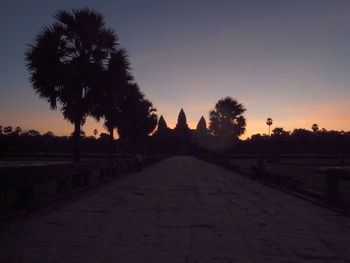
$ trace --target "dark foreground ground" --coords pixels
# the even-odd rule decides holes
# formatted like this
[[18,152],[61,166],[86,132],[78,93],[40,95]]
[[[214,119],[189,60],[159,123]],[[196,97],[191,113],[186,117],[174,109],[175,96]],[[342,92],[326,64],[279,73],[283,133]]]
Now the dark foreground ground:
[[26,222],[13,225],[2,225],[0,229],[0,262],[69,262],[117,262],[126,263],[159,262],[163,263],[172,262],[248,262],[252,263],[297,262],[328,263],[350,262],[350,219],[305,201],[271,188],[258,184],[212,164],[190,157],[171,157],[138,173],[132,174],[103,187],[95,193],[65,205],[45,215],[34,217]]

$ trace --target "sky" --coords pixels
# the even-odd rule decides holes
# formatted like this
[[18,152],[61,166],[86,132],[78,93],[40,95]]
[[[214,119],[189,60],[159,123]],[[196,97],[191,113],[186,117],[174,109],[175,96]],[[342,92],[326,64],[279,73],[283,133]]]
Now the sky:
[[[48,104],[35,94],[29,81],[29,74],[25,67],[24,53],[28,45],[32,43],[41,28],[54,22],[52,15],[59,9],[90,7],[103,14],[108,27],[114,28],[119,38],[120,46],[128,50],[135,79],[142,91],[157,109],[158,116],[163,115],[169,127],[175,127],[179,110],[184,108],[190,128],[194,128],[202,115],[208,120],[209,112],[220,98],[231,96],[246,107],[247,130],[244,138],[256,133],[268,133],[266,118],[273,118],[273,127],[282,127],[287,130],[298,128],[310,129],[313,123],[329,130],[350,130],[350,1],[296,0],[291,1],[231,0],[113,0],[85,1],[81,0],[35,1],[1,0],[0,21],[1,46],[0,53],[0,126],[20,126],[23,130],[36,129],[43,133],[51,130],[55,135],[69,135],[73,130],[73,125],[64,120],[60,111],[50,111]],[[82,129],[90,136],[95,129],[103,131],[101,124],[89,119]]]

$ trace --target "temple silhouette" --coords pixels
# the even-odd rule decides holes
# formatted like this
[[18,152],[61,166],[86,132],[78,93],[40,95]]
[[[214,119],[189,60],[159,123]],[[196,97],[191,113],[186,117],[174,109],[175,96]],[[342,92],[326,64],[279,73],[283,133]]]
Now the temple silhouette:
[[187,140],[191,138],[191,136],[198,135],[207,135],[208,131],[205,118],[202,116],[199,121],[196,129],[190,129],[188,126],[187,122],[186,115],[182,107],[178,115],[177,123],[174,129],[169,128],[163,116],[164,115],[161,115],[158,121],[157,128],[154,134],[154,136],[169,136],[169,135],[177,137],[177,138]]
[[172,148],[174,152],[183,153],[188,153],[197,150],[197,147],[201,145],[205,140],[208,136],[208,131],[206,121],[202,115],[197,125],[196,129],[189,129],[187,122],[186,115],[182,107],[178,115],[177,123],[174,129],[169,128],[163,116],[161,115],[158,121],[157,128],[152,137],[158,140],[160,144],[166,147]]

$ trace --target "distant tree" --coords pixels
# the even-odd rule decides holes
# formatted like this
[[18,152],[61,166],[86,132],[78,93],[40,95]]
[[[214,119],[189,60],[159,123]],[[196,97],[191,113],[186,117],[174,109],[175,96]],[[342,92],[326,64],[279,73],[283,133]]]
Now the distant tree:
[[276,128],[272,130],[272,136],[289,136],[290,134],[290,132],[286,131],[282,128],[278,127],[276,127]]
[[270,136],[270,140],[275,143],[269,147],[273,147],[273,152],[275,153],[279,153],[285,151],[285,144],[289,138],[290,134],[290,132],[289,131],[285,131],[283,128],[277,127],[272,130],[272,135]]
[[81,125],[84,124],[86,117],[91,111],[91,107],[94,103],[96,91],[100,86],[103,75],[102,73],[110,54],[117,47],[116,36],[113,30],[105,27],[105,23],[102,15],[91,9],[86,8],[84,9],[74,9],[70,12],[62,10],[57,12],[54,16],[56,22],[50,26],[45,27],[38,35],[34,44],[30,46],[26,54],[27,67],[30,73],[32,86],[37,94],[42,98],[48,101],[51,109],[55,110],[58,104],[60,104],[64,118],[74,124],[74,139],[75,143],[74,154],[74,162],[79,161],[79,150]]
[[157,124],[158,117],[156,113],[156,109],[150,101],[144,98],[145,99],[140,100],[139,103],[139,114],[137,118],[138,120],[139,126],[141,130],[142,131],[141,136],[147,136],[154,131],[155,128]]
[[268,135],[264,134],[262,135],[258,133],[259,134],[256,134],[252,135],[248,141],[249,142],[251,147],[254,152],[265,152],[267,146],[270,138]]
[[151,102],[144,98],[144,95],[140,91],[138,85],[135,83],[130,83],[123,97],[120,101],[119,110],[119,114],[117,118],[117,125],[118,134],[121,140],[125,143],[131,140],[136,140],[141,139],[145,137],[151,133],[155,128],[157,124],[157,119],[156,110]]
[[199,135],[207,135],[208,133],[206,122],[203,116],[202,116],[197,125],[196,132]]
[[309,142],[312,136],[312,132],[308,130],[304,129],[294,129],[292,133],[291,134],[291,138],[293,138],[295,142],[296,142],[303,145],[305,148]]
[[0,127],[0,135],[2,135],[3,131],[3,127],[1,125]]
[[268,138],[267,135],[263,134],[265,135],[261,135],[260,133],[256,134],[253,134],[250,139],[252,141],[256,142],[267,141]]
[[314,133],[318,133],[317,132],[319,129],[318,124],[313,124],[311,128]]
[[44,134],[43,135],[43,136],[48,137],[55,137],[54,133],[51,131],[49,131]]
[[17,126],[15,129],[14,133],[17,135],[19,135],[20,134],[22,130],[21,127]]
[[98,133],[98,131],[99,130],[95,129],[93,131],[94,136],[96,137]]
[[313,133],[308,130],[300,128],[301,129],[294,129],[291,135],[294,136],[298,137],[307,136],[311,136],[312,134]]
[[3,128],[3,133],[7,135],[11,134],[13,130],[14,129],[10,126],[7,126]]
[[36,130],[30,129],[32,130],[30,130],[26,132],[25,131],[25,135],[35,137],[36,136],[40,136],[40,132]]
[[246,127],[246,121],[243,114],[246,110],[243,105],[239,103],[234,99],[230,97],[226,97],[226,98],[219,100],[216,104],[214,109],[210,113],[210,122],[209,129],[212,134],[216,136],[224,137],[232,139],[237,139],[240,135],[244,134]]
[[[81,138],[86,137],[86,135],[85,131],[81,130],[80,131],[80,136]],[[70,134],[72,135],[71,136],[74,138],[75,134],[74,132]]]
[[266,124],[269,126],[269,137],[270,135],[270,128],[273,123],[273,120],[271,118],[267,118]]
[[102,133],[104,132],[100,133],[100,138],[99,136],[100,140],[107,141],[110,139],[110,135],[106,133]]

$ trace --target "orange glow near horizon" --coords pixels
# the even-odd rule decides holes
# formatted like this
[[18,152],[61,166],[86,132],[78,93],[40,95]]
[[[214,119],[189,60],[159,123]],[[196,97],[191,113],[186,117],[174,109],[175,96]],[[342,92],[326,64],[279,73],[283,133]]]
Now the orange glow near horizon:
[[[310,130],[313,123],[317,123],[320,128],[325,128],[328,130],[339,130],[350,131],[350,113],[349,115],[346,100],[337,102],[331,101],[327,103],[302,105],[291,107],[280,108],[270,114],[266,114],[266,117],[271,117],[273,120],[272,130],[276,127],[281,127],[288,131],[291,131],[296,128],[302,128]],[[71,134],[73,130],[73,125],[64,120],[60,112],[48,110],[44,112],[34,113],[28,110],[24,112],[1,113],[0,117],[2,121],[0,125],[16,127],[19,126],[24,130],[35,129],[42,133],[50,131],[59,136],[66,136]],[[247,121],[247,127],[246,132],[240,139],[245,139],[256,133],[264,134],[268,134],[268,127],[266,124],[266,118],[256,116],[258,112],[250,112],[248,104],[246,117]],[[196,129],[197,124],[202,114],[206,120],[208,127],[209,125],[208,116],[200,113],[207,112],[208,105],[201,105],[204,109],[200,107],[192,106],[193,113],[189,110],[184,109],[186,114],[188,126],[192,129]],[[175,128],[177,121],[178,109],[173,109],[169,106],[164,113],[158,111],[158,116],[163,115],[169,128]],[[93,136],[93,130],[96,129],[100,132],[106,132],[101,122],[99,123],[90,118],[88,118],[83,128],[87,136]]]
[[[267,118],[271,117],[273,121],[271,128],[281,127],[288,131],[298,128],[310,129],[314,123],[328,130],[350,131],[350,109],[348,101],[350,94],[350,69],[348,34],[350,1],[286,1],[277,4],[272,1],[263,4],[259,1],[223,1],[219,4],[213,1],[204,1],[199,4],[194,1],[178,1],[173,5],[160,1],[151,4],[145,1],[140,5],[133,1],[90,1],[89,6],[103,13],[107,27],[115,29],[122,47],[128,51],[133,76],[141,90],[157,109],[158,116],[163,115],[169,127],[174,129],[181,107],[185,111],[189,127],[195,129],[202,115],[209,125],[209,112],[218,100],[228,96],[234,98],[246,108],[245,116],[247,121],[246,133],[241,138],[246,138],[257,133],[268,134]],[[44,133],[50,131],[59,136],[71,134],[75,126],[64,120],[60,111],[50,111],[48,104],[35,93],[29,80],[29,73],[26,68],[23,54],[27,44],[32,45],[40,28],[51,25],[53,21],[52,14],[57,10],[85,6],[84,1],[78,0],[72,5],[72,1],[52,1],[44,5],[36,1],[25,1],[20,5],[11,0],[7,3],[2,16],[4,23],[0,24],[4,37],[1,69],[0,126],[19,126],[24,130],[34,129]],[[106,133],[102,125],[89,118],[83,128],[87,136],[91,136],[94,129]]]

